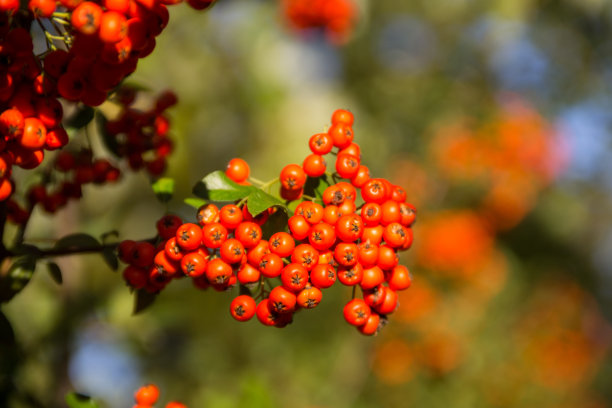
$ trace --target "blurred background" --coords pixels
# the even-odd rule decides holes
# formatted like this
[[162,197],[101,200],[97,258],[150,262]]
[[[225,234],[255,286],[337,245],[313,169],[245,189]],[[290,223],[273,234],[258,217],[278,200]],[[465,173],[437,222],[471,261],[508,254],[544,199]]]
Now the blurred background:
[[[413,286],[400,295],[400,306],[378,337],[363,337],[343,320],[341,308],[351,295],[346,286],[328,289],[319,308],[295,316],[294,323],[283,329],[267,328],[254,321],[242,324],[232,320],[227,309],[234,294],[198,290],[186,281],[173,282],[148,310],[132,317],[133,298],[119,274],[111,272],[99,256],[90,255],[57,259],[64,273],[64,285],[57,285],[44,273],[37,273],[27,287],[2,309],[17,339],[17,347],[0,350],[11,355],[10,374],[21,397],[10,400],[15,407],[60,407],[67,390],[92,395],[110,407],[130,407],[136,387],[153,381],[162,391],[161,401],[179,400],[191,407],[514,407],[595,408],[612,407],[612,324],[612,0],[338,0],[334,10],[339,15],[322,27],[313,27],[301,1],[220,0],[208,13],[198,13],[184,6],[170,8],[170,22],[151,56],[141,61],[130,81],[156,92],[173,88],[180,103],[170,111],[175,148],[167,174],[177,180],[176,194],[167,209],[190,221],[195,211],[181,202],[198,179],[238,156],[248,160],[257,179],[273,179],[285,164],[303,162],[311,135],[325,130],[334,109],[349,108],[355,115],[355,141],[362,146],[362,161],[375,174],[404,187],[418,210],[414,246],[401,257],[413,274]],[[146,174],[126,174],[119,185],[84,188],[84,198],[51,218],[37,211],[26,238],[34,242],[81,231],[97,236],[114,229],[122,239],[145,239],[155,234],[155,221],[167,210],[154,199]]]

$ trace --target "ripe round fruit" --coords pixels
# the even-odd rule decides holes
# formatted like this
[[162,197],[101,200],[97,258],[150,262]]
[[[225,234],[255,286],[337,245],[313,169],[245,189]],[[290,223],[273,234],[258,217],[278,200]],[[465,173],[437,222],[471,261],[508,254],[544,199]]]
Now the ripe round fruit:
[[368,319],[371,314],[371,310],[369,306],[365,303],[363,299],[355,298],[357,299],[353,299],[346,304],[343,310],[344,317],[347,322],[352,325],[356,326],[360,326],[366,323]]
[[246,295],[240,295],[233,299],[230,305],[230,313],[233,318],[239,321],[247,321],[251,319],[256,313],[256,303],[254,299],[250,296]]
[[282,187],[287,190],[300,190],[304,185],[306,181],[306,174],[302,168],[302,167],[296,164],[289,164],[282,169],[279,177]]
[[135,400],[137,404],[144,405],[154,405],[157,401],[159,397],[159,391],[158,387],[153,384],[149,384],[139,388],[135,393]]
[[250,168],[247,162],[240,158],[232,158],[229,162],[226,168],[225,174],[233,181],[237,183],[241,183],[247,180],[250,174]]

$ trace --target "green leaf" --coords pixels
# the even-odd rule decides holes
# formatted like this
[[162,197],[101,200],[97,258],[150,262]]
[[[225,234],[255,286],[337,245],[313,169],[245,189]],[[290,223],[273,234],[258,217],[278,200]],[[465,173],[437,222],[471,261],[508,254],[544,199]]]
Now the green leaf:
[[107,131],[107,126],[108,120],[99,110],[95,116],[97,128],[100,135],[105,146],[114,156],[118,158],[120,157],[119,150],[119,145],[117,141],[116,136]]
[[100,244],[97,239],[90,235],[82,233],[76,233],[64,237],[58,240],[54,246],[55,249],[81,249],[83,248],[99,246]]
[[171,200],[174,192],[174,188],[175,182],[173,178],[164,177],[159,179],[152,184],[152,188],[157,197],[159,201],[163,203],[167,202]]
[[198,209],[202,206],[208,203],[205,199],[189,197],[191,198],[188,198],[184,199],[184,203],[196,209]]
[[50,275],[55,282],[60,285],[63,283],[62,273],[61,270],[58,265],[54,262],[48,262],[47,265],[48,271]]
[[327,176],[324,175],[320,177],[308,177],[304,187],[304,194],[313,197],[322,198],[323,193],[327,187],[331,185]]
[[7,274],[0,274],[0,302],[6,302],[10,300],[28,284],[33,274],[36,267],[37,256],[31,255],[26,255],[16,259],[9,268]]
[[264,239],[269,239],[271,235],[277,232],[282,231],[288,231],[288,214],[284,211],[279,210],[269,216],[267,220],[262,227],[262,235]]
[[193,187],[193,194],[201,198],[212,201],[235,201],[246,197],[256,189],[251,186],[244,186],[236,183],[227,177],[223,171],[215,171],[207,175]]
[[114,271],[118,270],[119,265],[118,258],[114,249],[110,248],[104,248],[106,249],[102,250],[101,254],[103,258],[109,267]]
[[67,404],[69,408],[99,408],[99,406],[91,397],[81,394],[75,392],[71,392],[66,395],[65,399]]
[[152,305],[156,298],[157,294],[149,292],[143,289],[138,289],[140,290],[135,291],[135,299],[133,313],[134,315],[140,313],[148,308]]
[[252,192],[247,199],[247,207],[249,212],[252,216],[256,216],[271,207],[276,206],[286,211],[286,208],[283,202],[277,198],[267,193],[260,189],[254,188]]
[[90,123],[94,117],[95,110],[93,108],[85,105],[79,107],[77,111],[67,119],[64,123],[66,127],[80,129],[84,127]]
[[13,252],[17,255],[27,255],[38,256],[42,253],[41,252],[39,248],[33,245],[27,244],[21,244],[14,248]]

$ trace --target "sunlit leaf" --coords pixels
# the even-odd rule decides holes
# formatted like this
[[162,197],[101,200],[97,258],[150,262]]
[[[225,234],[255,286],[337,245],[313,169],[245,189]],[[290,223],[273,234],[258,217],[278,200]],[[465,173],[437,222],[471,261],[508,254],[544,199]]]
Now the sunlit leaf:
[[195,198],[192,197],[184,199],[185,204],[186,204],[198,210],[201,206],[206,204],[207,202],[206,200],[199,198]]
[[174,188],[175,182],[172,178],[165,177],[159,179],[152,184],[152,188],[157,197],[160,202],[167,202],[171,200],[174,192]]
[[247,207],[249,212],[252,216],[256,216],[271,207],[276,206],[280,207],[284,211],[286,211],[286,207],[285,207],[283,202],[277,198],[267,193],[260,189],[254,188],[251,194],[249,194],[247,201]]
[[256,189],[251,186],[244,186],[236,183],[227,177],[223,171],[215,171],[206,176],[193,187],[193,194],[204,199],[214,201],[235,201],[246,197]]
[[0,302],[5,302],[10,300],[26,286],[32,278],[36,265],[37,257],[32,255],[28,255],[17,258],[10,266],[6,274],[0,274]]

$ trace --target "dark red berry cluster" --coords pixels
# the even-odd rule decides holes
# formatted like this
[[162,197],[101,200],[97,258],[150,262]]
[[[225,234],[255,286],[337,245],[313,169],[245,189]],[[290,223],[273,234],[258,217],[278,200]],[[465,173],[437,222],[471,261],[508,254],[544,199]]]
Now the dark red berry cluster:
[[[61,124],[64,109],[57,97],[51,90],[38,60],[33,53],[32,39],[28,31],[20,27],[12,28],[0,22],[0,202],[11,196],[14,187],[11,177],[13,165],[26,169],[37,168],[43,160],[46,150],[55,150],[64,146],[68,141],[68,136]],[[0,21],[9,17],[0,11]]]
[[356,7],[352,0],[284,0],[284,13],[289,23],[297,29],[324,28],[328,37],[335,42],[343,42],[351,32],[355,23],[356,15]]
[[[242,293],[231,302],[230,313],[236,320],[245,321],[255,316],[265,325],[282,327],[291,322],[294,311],[315,308],[322,299],[322,290],[331,287],[338,279],[343,285],[361,288],[361,298],[354,296],[344,309],[345,319],[365,335],[375,334],[398,305],[396,291],[407,289],[411,283],[411,275],[406,267],[398,263],[398,252],[410,248],[412,241],[412,225],[415,219],[415,208],[406,202],[406,192],[382,178],[370,178],[368,169],[360,163],[359,146],[353,142],[352,113],[339,109],[332,117],[332,124],[327,133],[314,135],[309,142],[313,153],[306,158],[302,166],[293,164],[285,166],[280,173],[281,196],[289,201],[300,200],[284,231],[272,232],[268,239],[263,239],[262,228],[271,213],[282,210],[272,207],[254,219],[248,211],[248,198],[219,207],[211,202],[197,211],[197,223],[184,223],[176,216],[166,215],[157,224],[160,241],[156,248],[149,242],[123,241],[119,248],[120,258],[131,265],[124,270],[124,277],[130,286],[156,292],[162,289],[174,278],[191,277],[197,287],[204,289],[210,286],[219,291],[226,290],[240,283]],[[323,154],[336,153],[336,172],[329,177],[337,181],[323,190],[320,198],[306,197],[303,193],[308,178],[314,179],[325,176],[326,168]],[[232,159],[225,174],[236,183],[248,185],[249,165],[242,159]]]
[[[152,384],[148,384],[141,387],[136,390],[134,394],[134,398],[136,403],[132,408],[152,408],[157,402],[159,398],[160,393],[159,389],[156,385]],[[187,406],[179,402],[171,401],[166,404],[164,408],[187,408]]]
[[131,169],[136,170],[143,168],[152,176],[156,177],[161,175],[166,169],[167,156],[171,153],[173,145],[169,136],[170,120],[164,113],[166,109],[177,103],[177,97],[172,91],[166,91],[158,96],[153,107],[145,112],[132,106],[136,96],[136,91],[128,87],[122,87],[115,98],[122,108],[121,112],[117,118],[106,123],[107,136],[112,139],[108,144],[112,144],[114,152],[121,157],[126,157]]

